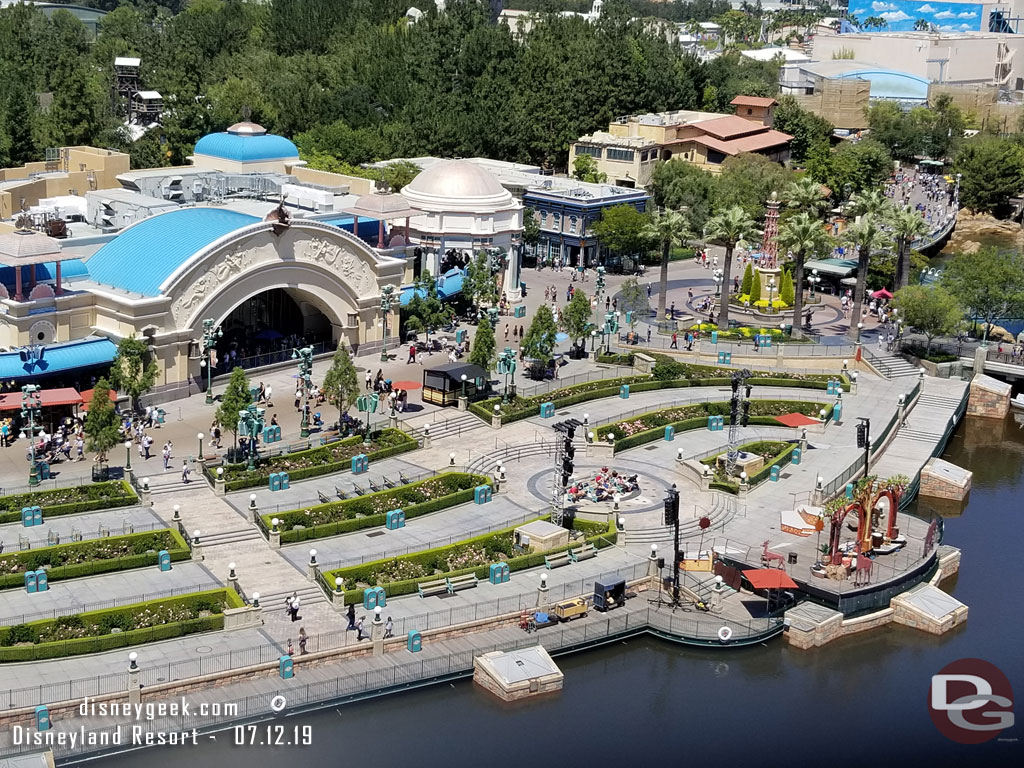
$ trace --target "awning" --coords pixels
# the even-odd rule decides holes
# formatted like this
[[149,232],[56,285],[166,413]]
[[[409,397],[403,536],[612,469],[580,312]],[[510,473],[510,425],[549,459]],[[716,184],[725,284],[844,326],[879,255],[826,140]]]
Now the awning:
[[859,263],[854,259],[846,259],[828,258],[830,259],[814,260],[810,261],[805,264],[805,273],[809,274],[816,269],[820,273],[837,277],[845,277],[855,272]]
[[872,293],[871,296],[872,298],[876,298],[893,299],[893,294],[887,290],[883,288]]
[[743,571],[743,575],[750,583],[754,589],[798,589],[798,586],[783,569],[754,569]]
[[[73,388],[57,388],[59,389],[44,390],[40,391],[40,404],[42,408],[66,405],[74,405],[82,403],[82,398],[78,391]],[[17,410],[22,409],[22,392],[15,392],[0,395],[0,411]]]
[[25,361],[19,351],[0,354],[0,380],[18,380],[43,376],[80,369],[85,369],[111,363],[116,353],[117,347],[111,340],[104,338],[94,338],[61,344],[44,345],[39,348],[38,357]]
[[[81,395],[82,405],[82,410],[88,410],[93,398],[95,390],[93,389],[82,391]],[[109,392],[109,398],[111,402],[117,402],[118,398],[116,390],[111,389]]]
[[815,425],[820,422],[816,419],[797,412],[791,413],[775,417],[775,420],[784,426],[794,428]]

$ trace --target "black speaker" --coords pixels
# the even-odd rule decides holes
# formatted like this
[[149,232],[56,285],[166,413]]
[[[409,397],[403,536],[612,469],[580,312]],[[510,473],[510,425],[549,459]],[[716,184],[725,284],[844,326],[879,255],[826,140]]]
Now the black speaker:
[[659,557],[657,561],[657,565],[659,569],[664,569],[665,565],[665,558],[663,557]]

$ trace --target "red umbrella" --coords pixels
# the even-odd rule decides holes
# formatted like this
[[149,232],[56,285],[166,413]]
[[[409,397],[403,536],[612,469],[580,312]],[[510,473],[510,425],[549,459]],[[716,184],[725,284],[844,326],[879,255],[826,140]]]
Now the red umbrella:
[[872,298],[893,299],[893,294],[884,288],[871,293]]
[[413,390],[421,388],[422,386],[421,382],[411,381],[400,381],[392,383],[392,389]]

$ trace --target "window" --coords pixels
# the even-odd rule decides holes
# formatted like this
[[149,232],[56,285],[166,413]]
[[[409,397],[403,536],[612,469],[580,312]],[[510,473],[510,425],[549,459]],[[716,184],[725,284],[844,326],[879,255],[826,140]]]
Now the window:
[[569,233],[576,233],[577,229],[578,220],[576,216],[570,216],[569,221]]
[[725,154],[716,150],[709,149],[707,155],[707,161],[712,164],[721,164],[725,159]]
[[554,231],[561,232],[561,214],[557,213],[552,213],[552,228]]
[[748,115],[752,115],[752,110],[751,108],[747,108],[746,114]]
[[576,146],[576,156],[585,155],[596,158],[602,158],[602,147],[578,144]]
[[635,154],[633,150],[628,150],[613,148],[609,148],[607,152],[607,159],[609,160],[633,163]]

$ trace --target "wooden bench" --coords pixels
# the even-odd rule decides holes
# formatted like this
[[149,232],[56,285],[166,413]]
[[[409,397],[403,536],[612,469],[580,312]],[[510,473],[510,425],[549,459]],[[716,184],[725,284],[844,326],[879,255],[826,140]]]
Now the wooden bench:
[[390,489],[396,487],[397,483],[389,479],[385,476],[382,476],[382,482],[385,487]]
[[338,486],[335,486],[335,493],[338,498],[342,500],[348,498],[348,494]]
[[408,484],[412,482],[410,478],[408,478],[400,469],[399,474],[400,483],[404,484]]
[[563,551],[558,553],[550,555],[545,555],[544,560],[546,569],[552,569],[571,563],[569,551]]
[[357,496],[361,496],[367,493],[366,489],[363,488],[357,484],[353,482],[353,491]]
[[478,580],[474,573],[469,573],[463,575],[450,578],[447,579],[447,589],[449,593],[454,594],[461,589],[476,587],[478,583]]
[[377,492],[383,489],[382,487],[371,479],[368,479],[368,484],[370,488],[373,492]]
[[331,499],[325,494],[322,491],[318,490],[318,497],[321,504],[325,504],[330,503]]
[[595,557],[597,553],[596,549],[592,544],[586,543],[583,546],[575,550],[571,549],[568,552],[572,562],[580,562]]
[[417,587],[418,593],[421,598],[433,595],[439,595],[449,593],[448,582],[447,578],[437,580],[427,581],[419,583]]

